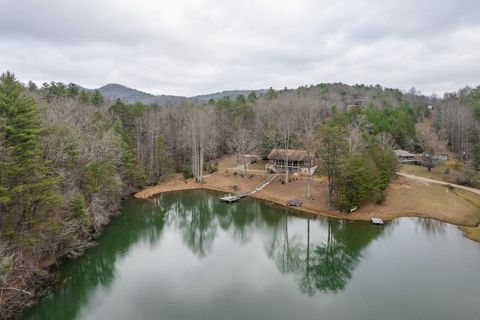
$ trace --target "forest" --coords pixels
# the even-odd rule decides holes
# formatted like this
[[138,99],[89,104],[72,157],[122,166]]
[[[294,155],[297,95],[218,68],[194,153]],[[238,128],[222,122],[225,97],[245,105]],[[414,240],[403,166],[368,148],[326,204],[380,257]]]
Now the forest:
[[78,257],[116,212],[122,199],[143,186],[157,184],[176,171],[201,183],[204,174],[216,171],[216,159],[230,153],[239,156],[254,151],[265,158],[272,148],[304,149],[317,154],[321,162],[320,174],[328,178],[329,206],[338,210],[346,211],[371,199],[380,204],[386,198],[384,191],[398,166],[393,150],[398,148],[416,152],[432,151],[428,138],[417,131],[416,124],[427,118],[434,118],[434,130],[454,154],[473,170],[480,170],[480,87],[473,89],[468,87],[440,98],[436,96],[427,97],[412,89],[408,92],[370,85],[321,84],[281,90],[270,89],[260,96],[253,92],[233,98],[225,97],[205,102],[186,101],[179,105],[163,105],[109,101],[97,91],[85,91],[75,85],[57,82],[45,83],[40,87],[32,82],[21,84],[12,72],[4,72],[0,79],[0,284],[14,294],[15,288],[31,286],[34,281],[49,280],[42,268],[55,263],[59,257]]

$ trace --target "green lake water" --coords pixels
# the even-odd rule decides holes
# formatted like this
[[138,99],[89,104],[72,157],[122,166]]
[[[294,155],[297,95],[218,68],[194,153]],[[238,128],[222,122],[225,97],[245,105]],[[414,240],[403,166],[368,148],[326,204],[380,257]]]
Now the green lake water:
[[206,319],[251,319],[353,319],[357,320],[394,319],[404,320],[409,319],[480,319],[480,244],[464,238],[457,227],[432,220],[405,218],[381,226],[323,218],[315,219],[292,215],[294,211],[252,199],[243,199],[238,203],[229,205],[218,202],[218,194],[205,191],[188,191],[163,194],[152,200],[129,200],[124,202],[123,213],[107,226],[98,244],[79,259],[61,265],[63,285],[25,314],[25,319],[133,319]]

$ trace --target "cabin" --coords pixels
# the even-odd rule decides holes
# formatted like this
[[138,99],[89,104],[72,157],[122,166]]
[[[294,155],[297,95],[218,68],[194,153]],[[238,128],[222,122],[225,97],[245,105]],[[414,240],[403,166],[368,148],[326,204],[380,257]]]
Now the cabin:
[[394,150],[394,152],[398,159],[401,163],[406,163],[415,164],[419,161],[418,160],[416,155],[404,150],[396,149],[398,150]]
[[287,169],[289,173],[299,173],[312,175],[315,171],[318,166],[318,159],[314,153],[310,153],[305,150],[285,149],[272,149],[268,157],[269,162],[266,166],[266,170],[273,173],[285,173]]

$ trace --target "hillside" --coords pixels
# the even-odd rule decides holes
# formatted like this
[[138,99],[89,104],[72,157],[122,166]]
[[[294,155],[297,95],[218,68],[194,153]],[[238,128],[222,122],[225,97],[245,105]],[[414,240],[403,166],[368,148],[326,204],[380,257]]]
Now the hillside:
[[219,92],[208,94],[193,96],[188,99],[193,100],[199,102],[206,102],[210,100],[210,99],[217,100],[225,97],[234,98],[237,96],[242,95],[246,96],[252,92],[255,92],[257,96],[265,95],[264,94],[268,91],[265,89],[262,89],[258,90],[231,90]]
[[179,105],[187,99],[184,97],[179,96],[161,95],[154,95],[138,90],[134,89],[118,84],[108,84],[97,89],[107,98],[113,100],[119,99],[126,103],[130,103],[139,102],[146,104],[157,104],[165,106],[170,106]]

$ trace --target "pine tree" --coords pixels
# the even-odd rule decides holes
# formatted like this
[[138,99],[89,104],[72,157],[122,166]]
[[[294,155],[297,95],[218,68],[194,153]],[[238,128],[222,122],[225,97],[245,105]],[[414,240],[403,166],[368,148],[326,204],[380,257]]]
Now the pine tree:
[[38,88],[36,84],[32,81],[29,81],[27,86],[28,88],[28,90],[33,91],[39,90],[38,89]]
[[333,198],[336,187],[336,180],[345,160],[347,149],[346,136],[345,129],[341,126],[334,122],[335,119],[327,122],[320,128],[320,138],[319,136],[320,147],[318,150],[318,154],[319,154],[328,177],[328,205],[331,207],[333,203]]
[[95,90],[91,96],[91,97],[90,101],[93,105],[98,106],[102,105],[104,102],[104,98],[102,94],[101,94],[99,90]]
[[79,102],[84,105],[89,103],[90,102],[90,98],[88,93],[86,91],[82,90],[79,95]]
[[26,218],[34,216],[41,208],[45,208],[56,203],[58,199],[56,189],[58,179],[50,175],[48,168],[41,155],[40,140],[41,127],[35,102],[30,98],[24,95],[24,89],[12,73],[6,72],[0,76],[0,118],[2,122],[0,128],[0,137],[2,144],[0,148],[1,165],[0,180],[0,219],[3,219],[7,214],[15,217],[10,216],[8,221],[14,221],[17,228],[24,222]]
[[73,83],[70,83],[67,88],[67,95],[72,98],[76,97],[79,93],[79,89],[78,86]]

